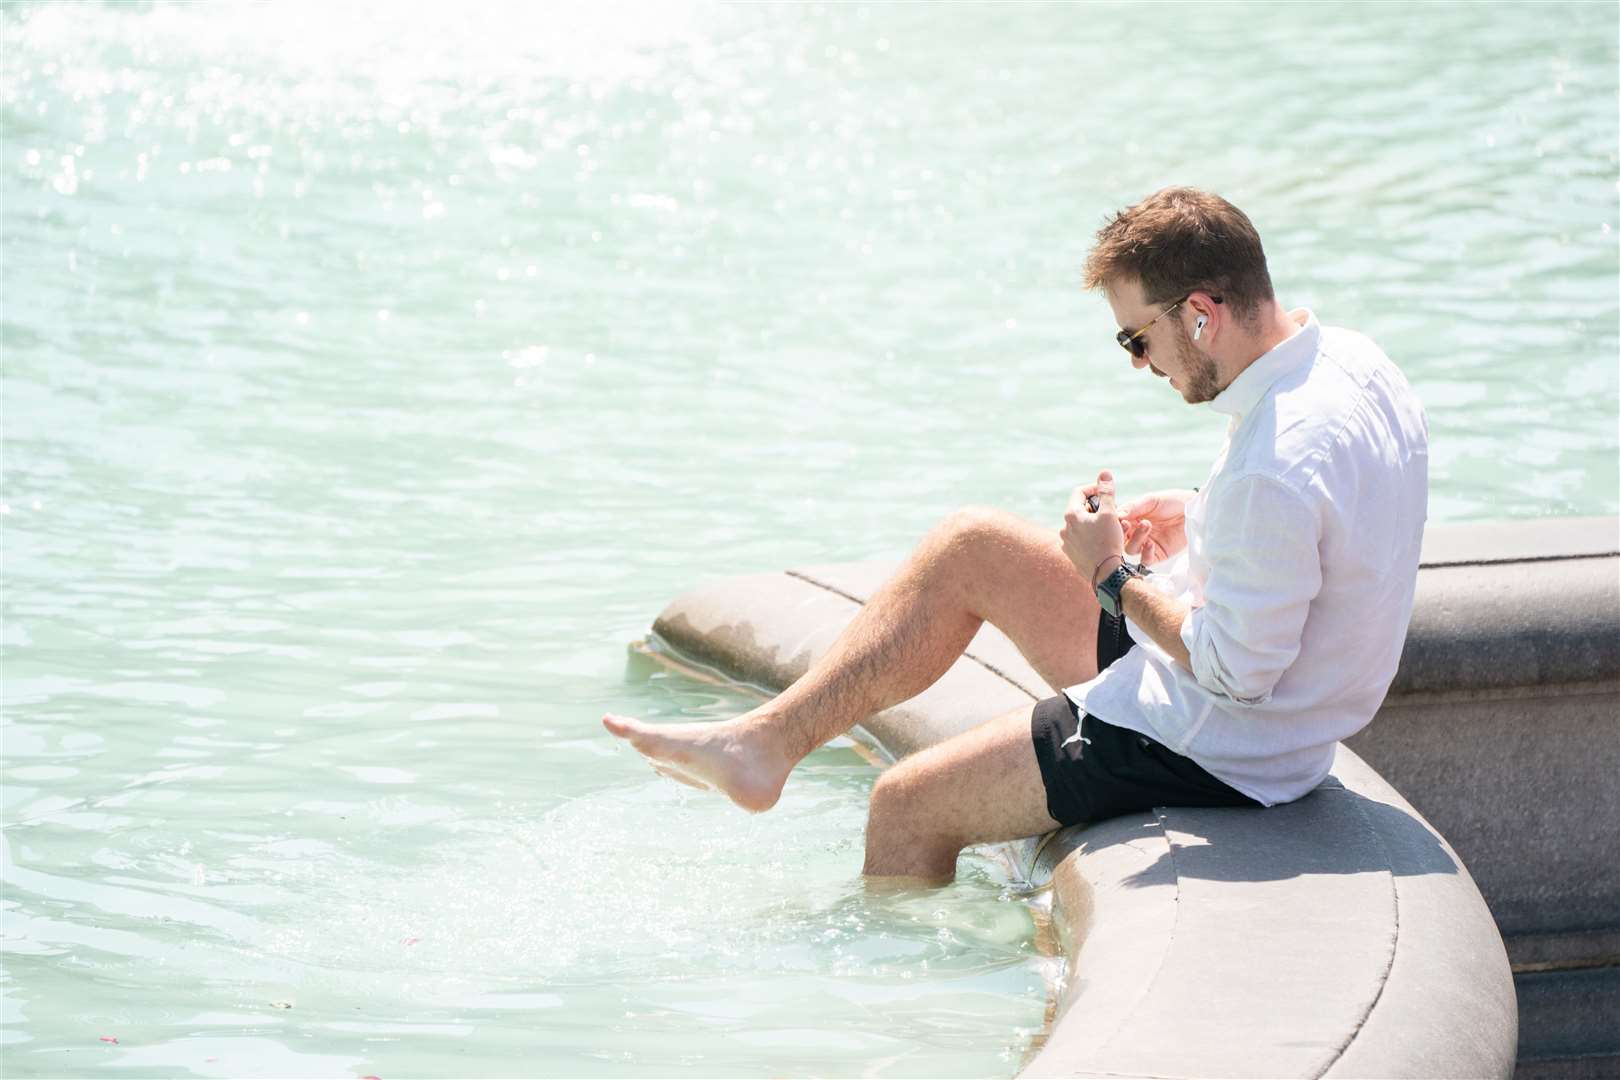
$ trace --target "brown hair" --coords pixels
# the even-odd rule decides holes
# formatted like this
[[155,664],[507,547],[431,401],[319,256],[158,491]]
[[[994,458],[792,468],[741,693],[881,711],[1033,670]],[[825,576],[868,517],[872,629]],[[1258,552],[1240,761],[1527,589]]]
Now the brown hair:
[[1274,294],[1260,238],[1249,218],[1238,208],[1219,196],[1190,187],[1166,188],[1119,212],[1100,229],[1084,266],[1084,285],[1089,289],[1109,286],[1112,282],[1133,278],[1140,280],[1146,302],[1165,305],[1195,290],[1208,291],[1232,306],[1234,313],[1246,319]]

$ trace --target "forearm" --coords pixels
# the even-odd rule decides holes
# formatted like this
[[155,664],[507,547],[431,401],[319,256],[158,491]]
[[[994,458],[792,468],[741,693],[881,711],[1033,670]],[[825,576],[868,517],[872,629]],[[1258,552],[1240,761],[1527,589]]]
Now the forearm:
[[1193,671],[1190,655],[1181,637],[1180,629],[1190,608],[1186,605],[1161,593],[1142,578],[1130,578],[1124,584],[1121,594],[1124,613],[1174,660],[1188,671]]

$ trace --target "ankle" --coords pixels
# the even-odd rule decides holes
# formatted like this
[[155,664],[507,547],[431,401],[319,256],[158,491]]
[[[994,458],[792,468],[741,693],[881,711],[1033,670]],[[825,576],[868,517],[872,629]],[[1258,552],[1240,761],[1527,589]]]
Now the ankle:
[[814,748],[798,745],[803,741],[798,735],[796,726],[782,713],[772,708],[774,701],[735,719],[736,732],[752,749],[770,759],[782,762],[790,769]]

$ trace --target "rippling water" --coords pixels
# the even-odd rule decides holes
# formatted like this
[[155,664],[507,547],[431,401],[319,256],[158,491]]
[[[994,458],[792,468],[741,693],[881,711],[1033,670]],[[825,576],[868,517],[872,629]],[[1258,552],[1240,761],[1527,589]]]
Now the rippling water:
[[7,1075],[1011,1075],[1041,1024],[1049,972],[1025,909],[987,861],[967,859],[959,884],[937,893],[868,894],[857,878],[869,768],[845,745],[815,754],[774,812],[754,820],[660,782],[599,732],[603,708],[666,718],[727,716],[747,698],[629,665],[624,650],[676,591],[725,574],[897,552],[950,507],[984,501],[1054,521],[1069,488],[1107,464],[1133,489],[1201,476],[1222,424],[1128,367],[1104,304],[1077,291],[1078,263],[1103,214],[1167,182],[1197,183],[1229,194],[1261,227],[1282,299],[1372,334],[1408,372],[1430,409],[1435,521],[1615,512],[1620,503],[1617,13],[1612,5],[730,7],[672,4],[562,7],[28,5],[1,8],[4,637],[4,1050]]

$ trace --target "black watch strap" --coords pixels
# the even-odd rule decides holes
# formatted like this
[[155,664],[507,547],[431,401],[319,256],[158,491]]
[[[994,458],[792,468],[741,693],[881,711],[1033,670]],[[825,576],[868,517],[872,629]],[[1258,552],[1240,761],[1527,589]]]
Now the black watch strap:
[[1117,618],[1121,616],[1123,608],[1122,591],[1126,582],[1132,578],[1144,576],[1141,571],[1129,564],[1122,562],[1109,576],[1096,586],[1096,595],[1102,610],[1112,617]]

